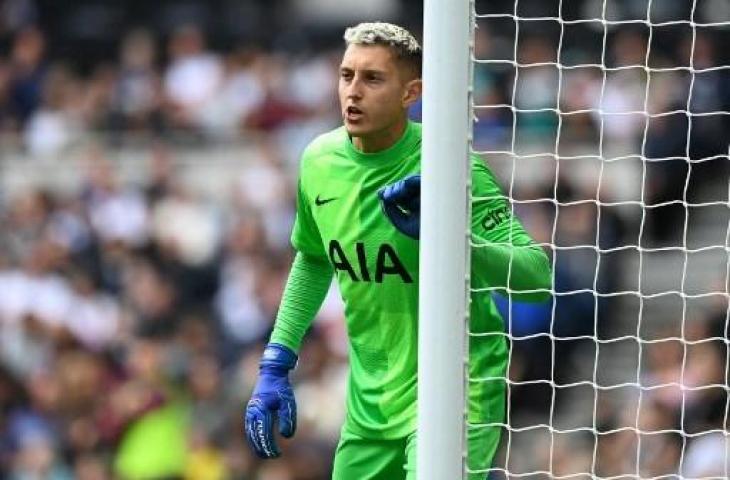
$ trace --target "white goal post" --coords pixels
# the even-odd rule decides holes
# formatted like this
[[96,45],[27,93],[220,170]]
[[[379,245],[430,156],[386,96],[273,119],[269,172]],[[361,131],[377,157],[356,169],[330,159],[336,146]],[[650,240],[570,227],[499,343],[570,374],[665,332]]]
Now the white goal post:
[[471,0],[426,0],[424,7],[424,78],[421,212],[429,212],[421,216],[420,257],[418,421],[417,472],[419,480],[461,479],[465,469],[465,365],[469,287],[469,221],[469,145],[468,136],[471,129],[471,101],[469,93],[471,56],[472,4]]

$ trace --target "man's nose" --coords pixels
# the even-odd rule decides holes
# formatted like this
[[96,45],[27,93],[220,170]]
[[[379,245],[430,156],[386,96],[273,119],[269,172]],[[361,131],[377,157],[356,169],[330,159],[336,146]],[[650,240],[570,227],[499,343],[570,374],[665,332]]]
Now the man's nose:
[[361,83],[356,77],[348,86],[346,92],[347,98],[358,99],[362,98],[362,92]]

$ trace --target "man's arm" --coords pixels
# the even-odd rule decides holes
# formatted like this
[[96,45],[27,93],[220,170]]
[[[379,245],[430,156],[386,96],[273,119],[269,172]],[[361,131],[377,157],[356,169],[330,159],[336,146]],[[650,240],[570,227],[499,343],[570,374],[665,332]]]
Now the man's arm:
[[285,287],[270,341],[283,345],[296,352],[299,350],[303,338],[323,302],[332,280],[333,270],[327,258],[318,227],[312,213],[305,189],[306,151],[302,163],[302,172],[297,187],[297,212],[291,236],[292,245],[297,252]]
[[[486,285],[504,295],[511,294],[515,300],[537,302],[549,300],[551,284],[551,272],[549,260],[543,249],[534,243],[521,224],[512,214],[511,207],[488,168],[478,158],[472,161],[472,196],[472,273],[477,285]],[[384,212],[400,232],[418,240],[420,225],[420,175],[412,175],[382,189],[379,193]]]
[[274,422],[278,421],[280,435],[288,438],[293,436],[296,430],[296,403],[292,387],[289,381],[288,373],[297,363],[297,354],[304,335],[310,326],[329,288],[333,273],[329,264],[316,256],[300,253],[295,257],[280,306],[271,339],[264,351],[260,364],[259,377],[245,412],[245,431],[247,439],[255,453],[262,458],[276,458],[281,454],[274,437]]
[[528,302],[542,302],[550,299],[551,277],[551,271],[549,259],[541,247],[534,245],[517,246],[508,244],[492,243],[473,233],[472,238],[472,269],[475,275],[483,275],[488,285],[504,296],[510,294],[514,300]]
[[326,259],[299,252],[295,256],[283,295],[271,337],[270,342],[283,345],[295,352],[299,350],[303,337],[310,326],[328,291],[332,280],[333,272],[332,267]]
[[517,301],[538,302],[549,300],[552,280],[549,258],[540,246],[536,245],[517,218],[512,213],[512,209],[489,169],[478,159],[473,161],[472,180],[472,272],[476,279],[480,279],[503,295],[511,294],[512,298]]
[[331,283],[333,271],[325,257],[320,235],[311,213],[300,180],[297,198],[297,213],[292,234],[292,244],[297,251],[282,298],[270,341],[266,347],[259,364],[259,376],[254,390],[245,410],[245,431],[246,437],[254,452],[261,458],[276,458],[281,454],[275,440],[274,426],[277,421],[280,434],[288,438],[293,436],[296,430],[296,403],[288,372],[294,368],[298,360],[297,354],[304,336],[321,305]]

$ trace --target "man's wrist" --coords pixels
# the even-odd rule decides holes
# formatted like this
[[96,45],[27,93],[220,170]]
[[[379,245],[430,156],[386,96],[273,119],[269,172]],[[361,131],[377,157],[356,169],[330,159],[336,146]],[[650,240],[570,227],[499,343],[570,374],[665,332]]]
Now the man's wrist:
[[270,368],[281,369],[287,371],[293,369],[296,365],[298,358],[297,354],[292,350],[284,345],[276,343],[269,343],[265,348],[259,364],[260,369]]

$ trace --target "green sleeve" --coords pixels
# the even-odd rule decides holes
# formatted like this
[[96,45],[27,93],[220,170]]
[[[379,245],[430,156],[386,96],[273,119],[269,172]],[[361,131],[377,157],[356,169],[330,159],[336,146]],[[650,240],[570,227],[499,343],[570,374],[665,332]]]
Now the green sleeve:
[[331,284],[333,273],[332,268],[328,262],[322,258],[313,256],[298,252],[294,259],[281,302],[270,341],[284,345],[298,353],[304,335],[310,326],[324,299]]
[[536,302],[545,301],[549,298],[552,278],[549,258],[540,246],[536,245],[517,218],[513,215],[511,205],[499,187],[493,175],[480,159],[473,161],[472,178],[472,275],[477,286],[484,286],[495,288],[503,295],[511,294],[514,300]]
[[294,248],[299,252],[318,257],[326,257],[326,252],[319,231],[313,217],[307,195],[305,191],[303,178],[300,178],[298,185],[296,215],[291,237],[291,242]]

